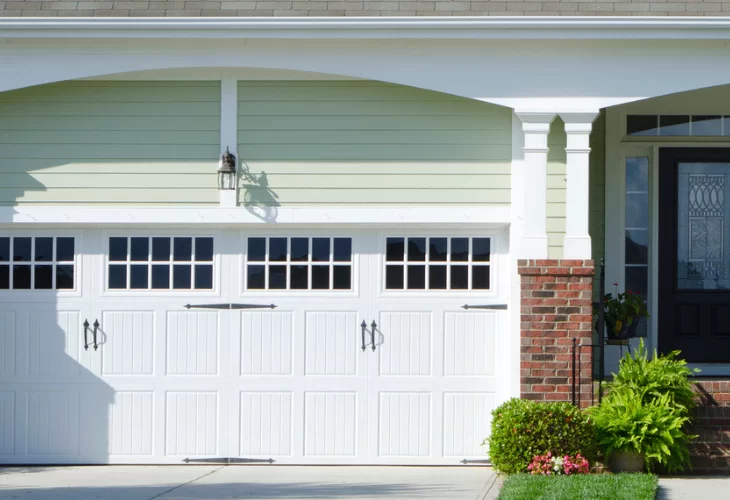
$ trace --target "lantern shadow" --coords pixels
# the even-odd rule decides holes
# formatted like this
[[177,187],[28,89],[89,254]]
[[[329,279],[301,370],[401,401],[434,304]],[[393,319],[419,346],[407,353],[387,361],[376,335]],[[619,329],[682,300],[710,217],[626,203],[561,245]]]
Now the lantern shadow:
[[240,176],[240,188],[243,192],[243,206],[247,211],[265,222],[275,223],[278,217],[279,197],[274,191],[270,189],[267,175],[264,170],[259,174],[253,174],[246,163],[241,161]]

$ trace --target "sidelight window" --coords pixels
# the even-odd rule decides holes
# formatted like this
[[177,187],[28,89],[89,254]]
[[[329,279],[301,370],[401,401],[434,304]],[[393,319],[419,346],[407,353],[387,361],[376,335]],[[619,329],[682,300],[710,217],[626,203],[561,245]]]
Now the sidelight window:
[[116,290],[213,290],[213,268],[214,242],[212,237],[124,237],[109,237],[108,272],[108,289]]
[[386,242],[385,275],[385,290],[490,290],[491,256],[491,239],[486,237],[387,237]]
[[75,277],[75,238],[68,237],[11,236],[13,237],[0,237],[0,290],[73,290]]
[[352,239],[347,237],[249,237],[247,242],[246,285],[247,290],[351,290],[353,286],[352,274],[353,270]]

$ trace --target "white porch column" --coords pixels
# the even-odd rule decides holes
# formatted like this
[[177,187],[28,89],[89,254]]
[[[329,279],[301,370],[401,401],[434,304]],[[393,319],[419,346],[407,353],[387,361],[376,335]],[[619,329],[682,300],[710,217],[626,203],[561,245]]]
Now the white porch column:
[[515,114],[521,119],[524,136],[524,149],[525,209],[524,234],[520,253],[522,258],[533,259],[548,259],[548,240],[546,230],[547,208],[547,167],[548,147],[547,142],[551,123],[555,117],[555,113],[544,113],[522,112],[516,109]]
[[563,258],[568,259],[592,259],[591,240],[588,230],[589,226],[589,155],[590,151],[589,140],[593,122],[598,115],[598,111],[593,112],[567,113],[558,113],[564,122],[567,139],[566,152],[566,232],[564,242]]

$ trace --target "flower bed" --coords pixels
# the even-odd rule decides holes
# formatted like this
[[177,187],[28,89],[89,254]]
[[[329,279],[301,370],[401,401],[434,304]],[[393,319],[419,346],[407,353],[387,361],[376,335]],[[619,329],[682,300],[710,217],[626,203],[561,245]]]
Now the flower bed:
[[543,475],[515,474],[507,477],[502,487],[498,500],[530,500],[534,499],[569,500],[654,500],[658,489],[658,477],[651,474],[605,474],[575,475]]

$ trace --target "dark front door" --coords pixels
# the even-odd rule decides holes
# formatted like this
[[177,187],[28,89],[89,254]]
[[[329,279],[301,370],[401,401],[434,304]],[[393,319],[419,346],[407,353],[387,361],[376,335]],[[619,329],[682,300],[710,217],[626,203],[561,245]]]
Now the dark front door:
[[663,352],[679,349],[689,362],[730,362],[730,148],[661,148],[659,158],[659,201],[658,330],[659,350]]

